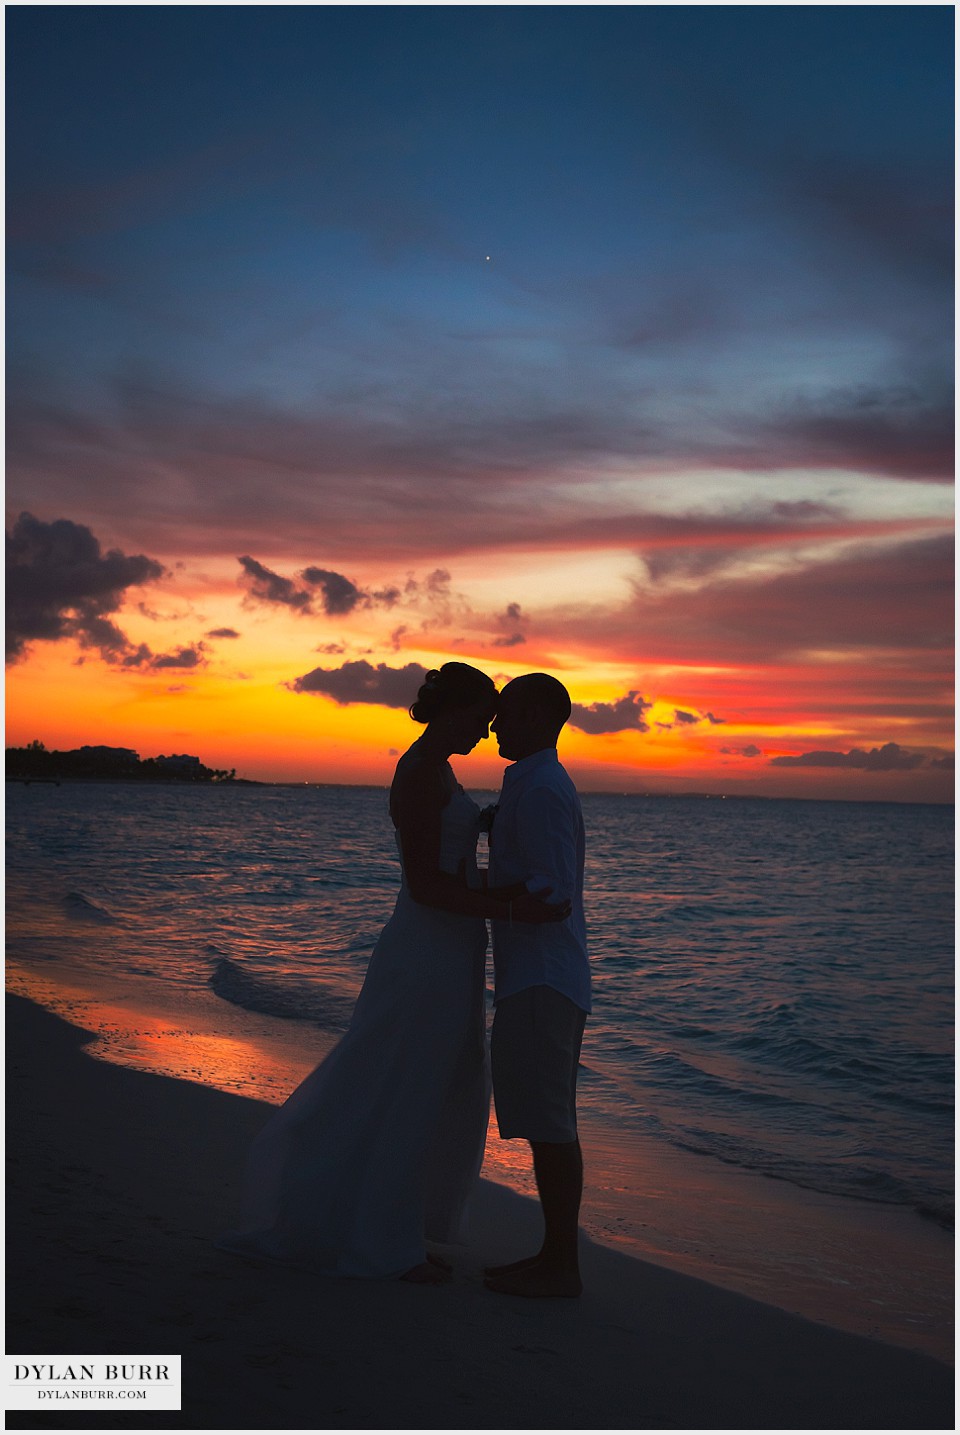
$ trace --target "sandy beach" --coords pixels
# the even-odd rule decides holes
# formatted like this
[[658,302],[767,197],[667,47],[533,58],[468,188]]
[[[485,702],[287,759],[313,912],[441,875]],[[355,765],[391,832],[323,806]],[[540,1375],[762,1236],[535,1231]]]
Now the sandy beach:
[[[314,1279],[298,1272],[247,1265],[213,1248],[213,1239],[230,1221],[244,1151],[269,1108],[244,1098],[95,1061],[84,1053],[87,1035],[24,999],[8,997],[8,1354],[179,1353],[183,1358],[183,1411],[110,1417],[111,1428],[250,1429],[832,1429],[953,1429],[953,1372],[929,1357],[831,1329],[585,1240],[583,1254],[586,1293],[579,1302],[536,1302],[495,1296],[482,1286],[482,1264],[523,1254],[540,1235],[536,1203],[489,1182],[480,1183],[470,1246],[450,1250],[456,1279],[443,1288]],[[97,1417],[9,1411],[9,1428],[91,1428]]]

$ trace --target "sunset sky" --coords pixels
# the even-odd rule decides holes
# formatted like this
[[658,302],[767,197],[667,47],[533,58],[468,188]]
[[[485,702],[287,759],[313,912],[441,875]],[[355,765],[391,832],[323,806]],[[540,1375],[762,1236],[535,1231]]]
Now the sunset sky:
[[[249,778],[382,783],[417,730],[405,713],[425,669],[452,658],[473,662],[498,679],[544,669],[566,682],[576,707],[560,751],[582,789],[945,801],[953,796],[953,11],[951,6],[242,7],[8,6],[7,743],[125,745],[145,756],[186,752]],[[502,764],[491,741],[457,768],[468,785],[498,785]]]

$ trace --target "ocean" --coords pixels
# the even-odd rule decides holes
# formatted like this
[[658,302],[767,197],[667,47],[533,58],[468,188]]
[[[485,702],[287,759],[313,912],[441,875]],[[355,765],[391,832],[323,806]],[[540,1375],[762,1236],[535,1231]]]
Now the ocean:
[[[933,806],[585,794],[587,914],[596,1003],[584,1043],[579,1101],[588,1166],[583,1226],[596,1237],[822,1319],[941,1354],[951,1299],[953,1194],[953,809]],[[278,1103],[336,1040],[347,1024],[376,935],[392,909],[399,870],[384,788],[87,784],[7,786],[8,985],[98,1033],[93,1055]],[[491,1137],[485,1174],[530,1192],[529,1163],[522,1148]]]

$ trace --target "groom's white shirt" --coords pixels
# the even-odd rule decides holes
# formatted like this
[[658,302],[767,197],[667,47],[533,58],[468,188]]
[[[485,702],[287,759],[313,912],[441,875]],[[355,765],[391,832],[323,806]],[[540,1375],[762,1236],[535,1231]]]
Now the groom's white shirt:
[[571,916],[562,923],[533,924],[493,920],[492,927],[496,1001],[535,985],[553,987],[587,1013],[591,1010],[590,983],[583,904],[584,830],[580,801],[573,783],[559,761],[556,749],[544,749],[505,768],[500,800],[490,837],[490,886],[506,886],[521,882],[533,893],[550,886],[548,901],[570,900]]

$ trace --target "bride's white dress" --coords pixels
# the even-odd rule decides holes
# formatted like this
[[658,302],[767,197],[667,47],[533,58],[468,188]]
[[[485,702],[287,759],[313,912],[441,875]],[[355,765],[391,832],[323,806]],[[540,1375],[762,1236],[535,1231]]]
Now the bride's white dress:
[[[482,1163],[490,1096],[485,1036],[485,959],[487,932],[483,919],[448,913],[413,902],[403,876],[395,909],[376,944],[349,1028],[340,1043],[291,1095],[253,1142],[248,1160],[240,1226],[217,1245],[243,1255],[276,1259],[325,1273],[371,1278],[396,1276],[425,1261],[425,1239],[446,1243],[462,1239],[465,1208]],[[440,866],[445,872],[464,872],[469,886],[479,887],[476,858],[480,808],[459,789],[442,812]]]

